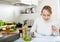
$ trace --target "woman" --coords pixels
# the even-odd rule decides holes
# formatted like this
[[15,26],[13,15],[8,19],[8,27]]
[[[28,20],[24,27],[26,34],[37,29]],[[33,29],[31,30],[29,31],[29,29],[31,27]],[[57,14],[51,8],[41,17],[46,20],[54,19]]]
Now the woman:
[[49,6],[44,6],[41,12],[41,16],[38,18],[36,20],[33,25],[31,29],[31,33],[33,37],[34,36],[34,32],[39,33],[41,35],[52,35],[52,33],[57,32],[57,30],[55,24],[51,18],[52,12],[52,8]]

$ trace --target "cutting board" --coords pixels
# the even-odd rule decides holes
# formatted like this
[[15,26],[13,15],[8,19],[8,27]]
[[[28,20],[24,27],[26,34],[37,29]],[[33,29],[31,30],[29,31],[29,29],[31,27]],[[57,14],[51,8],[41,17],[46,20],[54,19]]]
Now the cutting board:
[[16,31],[12,32],[1,31],[0,34],[12,34],[19,33],[19,29],[16,29]]

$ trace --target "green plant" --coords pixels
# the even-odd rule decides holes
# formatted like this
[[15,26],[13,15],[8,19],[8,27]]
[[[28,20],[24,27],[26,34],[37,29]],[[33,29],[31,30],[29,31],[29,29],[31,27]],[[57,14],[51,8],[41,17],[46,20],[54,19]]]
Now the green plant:
[[0,20],[0,26],[3,26],[4,24],[3,20]]

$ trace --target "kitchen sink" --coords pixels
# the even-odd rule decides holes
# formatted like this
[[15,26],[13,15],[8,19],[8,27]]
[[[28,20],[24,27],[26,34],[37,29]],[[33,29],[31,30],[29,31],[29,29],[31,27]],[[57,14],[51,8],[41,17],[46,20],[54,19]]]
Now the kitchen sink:
[[0,37],[0,42],[12,42],[17,39],[19,38],[19,34],[18,33],[16,34],[1,34],[4,36]]

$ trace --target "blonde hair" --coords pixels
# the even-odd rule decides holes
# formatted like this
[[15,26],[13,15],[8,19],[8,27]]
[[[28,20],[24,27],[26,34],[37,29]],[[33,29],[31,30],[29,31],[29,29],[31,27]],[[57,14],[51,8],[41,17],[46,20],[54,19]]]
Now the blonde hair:
[[42,13],[44,9],[48,11],[48,12],[52,14],[52,8],[49,6],[44,6],[41,12]]

